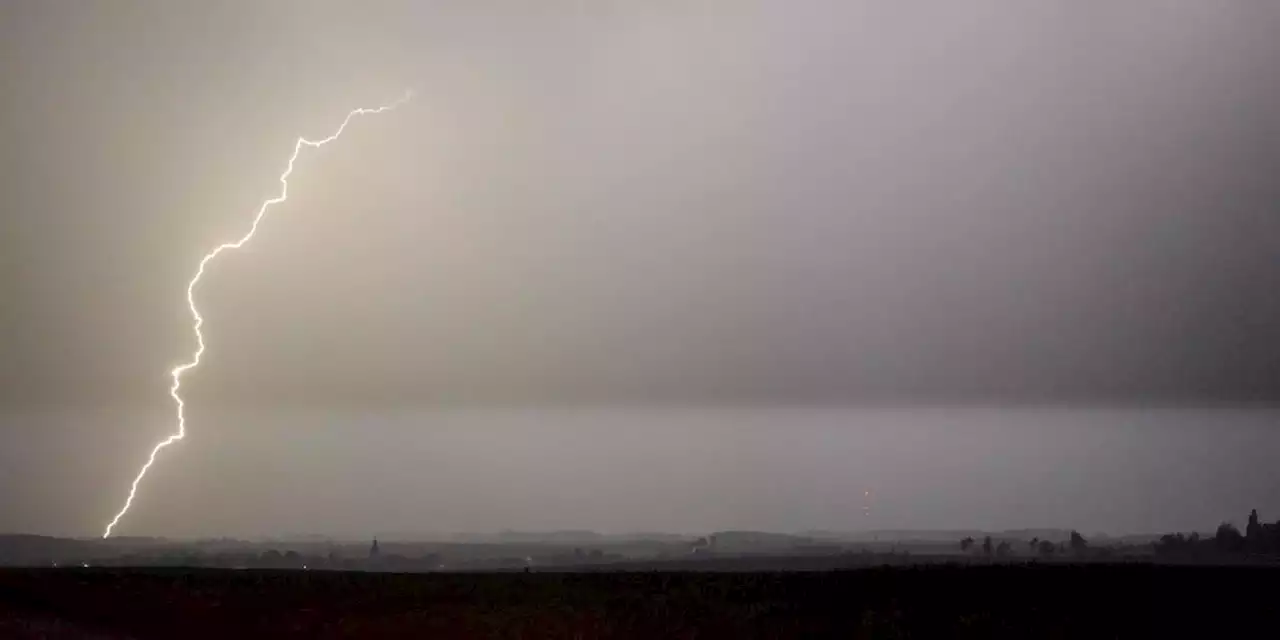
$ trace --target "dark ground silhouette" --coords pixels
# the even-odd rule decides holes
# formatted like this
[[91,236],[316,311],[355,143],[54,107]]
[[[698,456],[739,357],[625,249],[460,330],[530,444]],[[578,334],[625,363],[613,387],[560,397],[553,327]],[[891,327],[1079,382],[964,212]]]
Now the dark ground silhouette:
[[[0,568],[0,638],[165,638],[290,637],[308,638],[485,637],[674,638],[685,637],[1216,637],[1280,625],[1280,601],[1268,587],[1280,578],[1280,523],[1263,524],[1254,510],[1244,532],[1225,522],[1211,536],[1177,533],[1142,541],[1088,538],[1076,531],[1034,530],[965,536],[957,543],[911,547],[899,540],[876,552],[757,532],[723,532],[687,541],[629,542],[612,550],[530,541],[502,544],[377,543],[343,550],[322,542],[299,550],[246,549],[226,541],[187,544],[148,540],[84,541],[24,536],[7,536],[4,551],[11,568]],[[50,561],[54,558],[95,558],[100,564]]]
[[[1034,563],[1018,565],[877,568],[854,571],[705,573],[670,572],[423,574],[305,571],[0,569],[0,630],[10,637],[178,638],[279,637],[319,638],[476,637],[690,638],[695,637],[1221,637],[1244,630],[1272,628],[1280,621],[1280,603],[1268,588],[1280,574],[1267,568]],[[71,631],[60,637],[39,632],[53,627]]]

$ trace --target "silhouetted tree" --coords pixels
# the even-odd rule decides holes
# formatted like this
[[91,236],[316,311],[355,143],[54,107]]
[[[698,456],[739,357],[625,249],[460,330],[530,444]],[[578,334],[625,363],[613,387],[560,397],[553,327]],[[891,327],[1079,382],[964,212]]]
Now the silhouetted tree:
[[967,552],[973,547],[975,540],[971,537],[966,537],[960,541],[960,546],[962,551]]
[[1157,555],[1166,555],[1175,554],[1181,552],[1186,545],[1186,540],[1182,533],[1176,534],[1164,534],[1154,546],[1154,550]]
[[1070,546],[1073,552],[1078,555],[1086,553],[1088,549],[1088,545],[1087,541],[1078,531],[1072,530],[1070,534]]
[[1029,542],[1029,548],[1031,553],[1036,553],[1040,541],[1038,537],[1033,537]]
[[989,557],[993,555],[993,549],[992,540],[990,536],[985,536],[984,541],[982,547],[984,555]]
[[267,568],[280,568],[283,564],[283,556],[279,551],[272,549],[263,552],[260,556],[259,561],[261,565]]
[[1008,558],[1012,553],[1012,547],[1008,541],[1001,541],[996,549],[996,556],[999,558]]
[[1040,556],[1047,558],[1051,557],[1054,553],[1057,547],[1053,542],[1045,540],[1040,541],[1038,551]]
[[1227,553],[1239,553],[1245,550],[1245,538],[1234,525],[1225,522],[1219,525],[1214,538],[1214,546],[1220,551]]

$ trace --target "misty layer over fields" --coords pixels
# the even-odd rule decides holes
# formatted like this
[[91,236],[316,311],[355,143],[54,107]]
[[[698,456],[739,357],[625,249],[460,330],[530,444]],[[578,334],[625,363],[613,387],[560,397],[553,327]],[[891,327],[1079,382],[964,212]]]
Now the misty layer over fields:
[[[907,410],[745,409],[585,409],[467,410],[386,413],[207,411],[192,419],[192,436],[156,469],[122,534],[171,536],[329,534],[364,540],[377,533],[426,534],[523,530],[591,529],[615,533],[655,531],[702,534],[717,530],[1009,529],[1059,527],[1114,534],[1204,530],[1257,508],[1265,514],[1280,513],[1280,497],[1268,474],[1280,441],[1273,412],[1230,410],[1089,410],[933,408]],[[94,455],[110,446],[145,452],[147,432],[165,427],[168,415],[101,411],[7,413],[0,443],[0,530],[69,535],[92,533],[115,504],[120,483],[135,467],[137,456]],[[25,442],[14,433],[17,423],[66,435]]]

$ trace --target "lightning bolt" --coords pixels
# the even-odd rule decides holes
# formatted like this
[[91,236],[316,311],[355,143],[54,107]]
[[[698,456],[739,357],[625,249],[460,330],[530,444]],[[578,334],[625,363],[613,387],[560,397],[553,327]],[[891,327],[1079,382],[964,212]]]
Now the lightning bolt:
[[193,331],[197,340],[197,347],[188,361],[173,368],[170,372],[172,382],[168,393],[176,404],[177,428],[176,432],[157,443],[151,451],[147,460],[135,477],[123,506],[107,525],[103,534],[104,539],[110,536],[113,529],[130,508],[141,482],[163,449],[183,439],[186,435],[185,420],[185,404],[179,393],[182,375],[199,365],[206,346],[201,329],[204,321],[195,304],[194,291],[204,274],[209,263],[223,252],[240,248],[252,239],[269,208],[288,199],[288,178],[293,172],[295,163],[304,147],[318,148],[339,138],[347,126],[356,116],[378,114],[395,109],[413,97],[413,91],[407,91],[402,97],[388,104],[374,108],[357,108],[348,113],[338,128],[328,137],[313,141],[299,136],[285,169],[279,178],[281,185],[280,194],[263,202],[257,211],[248,231],[237,240],[220,244],[203,256],[193,277],[189,280],[186,290],[186,301],[193,320]]

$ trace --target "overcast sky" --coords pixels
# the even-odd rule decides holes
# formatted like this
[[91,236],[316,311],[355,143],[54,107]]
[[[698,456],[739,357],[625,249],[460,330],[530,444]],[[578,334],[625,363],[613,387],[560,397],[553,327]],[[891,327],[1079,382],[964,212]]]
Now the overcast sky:
[[[764,417],[779,406],[1062,405],[1068,407],[1239,404],[1280,400],[1280,73],[1280,4],[1245,0],[830,2],[242,2],[19,0],[0,5],[0,391],[9,511],[0,529],[80,531],[112,508],[151,441],[169,431],[166,372],[194,347],[182,292],[203,252],[243,233],[260,201],[274,195],[295,136],[326,136],[350,109],[387,103],[412,88],[417,98],[399,111],[355,120],[342,140],[300,158],[287,203],[272,209],[252,244],[215,262],[197,294],[210,351],[184,382],[202,438],[248,433],[211,417],[281,411],[389,417],[385,433],[426,439],[403,417],[442,406],[629,405],[624,415],[592,414],[602,441],[564,435],[584,460],[618,448],[600,443],[645,421],[637,409],[748,406]],[[1019,525],[1005,502],[959,503],[953,479],[918,485],[896,524]],[[182,471],[197,455],[225,468],[252,451],[278,461],[292,455],[286,445],[191,441],[160,463],[168,483],[200,483],[201,501],[231,507],[233,495]],[[265,508],[249,499],[201,521],[149,506],[134,531],[253,531]],[[777,528],[812,519],[727,483],[688,504],[747,500],[761,517],[728,521]],[[644,526],[637,516],[511,517],[509,524]],[[784,419],[760,439],[737,442],[780,465],[788,439]],[[733,419],[696,416],[680,438],[707,447]],[[906,517],[912,505],[966,504],[970,518]],[[1169,521],[1084,512],[1096,526],[1164,526]],[[437,523],[441,528],[503,526],[503,510]],[[1211,490],[1265,500],[1257,486],[1280,486],[1276,475]],[[1217,445],[1223,427],[1190,428],[1185,451]],[[1269,412],[1242,419],[1277,451]],[[636,489],[616,505],[619,514],[666,493]],[[910,443],[920,465],[947,449],[902,435]],[[1158,496],[1139,492],[1107,503],[1118,514]],[[310,528],[354,526],[332,514],[297,521]],[[1218,519],[1218,503],[1179,515],[1183,522]],[[654,528],[704,525],[698,518],[653,517]],[[851,451],[867,436],[856,424],[839,433]],[[1066,429],[1078,434],[1121,419],[1090,418]],[[57,467],[82,465],[78,481],[54,482]],[[470,465],[496,464],[487,446],[474,445]],[[1127,446],[1155,442],[1154,427],[1127,435]],[[993,460],[977,453],[962,468],[981,474]],[[559,513],[565,504],[531,501],[530,513]],[[447,479],[439,469],[420,478],[419,492]],[[310,429],[295,412],[272,428]],[[659,450],[640,467],[670,463]]]

